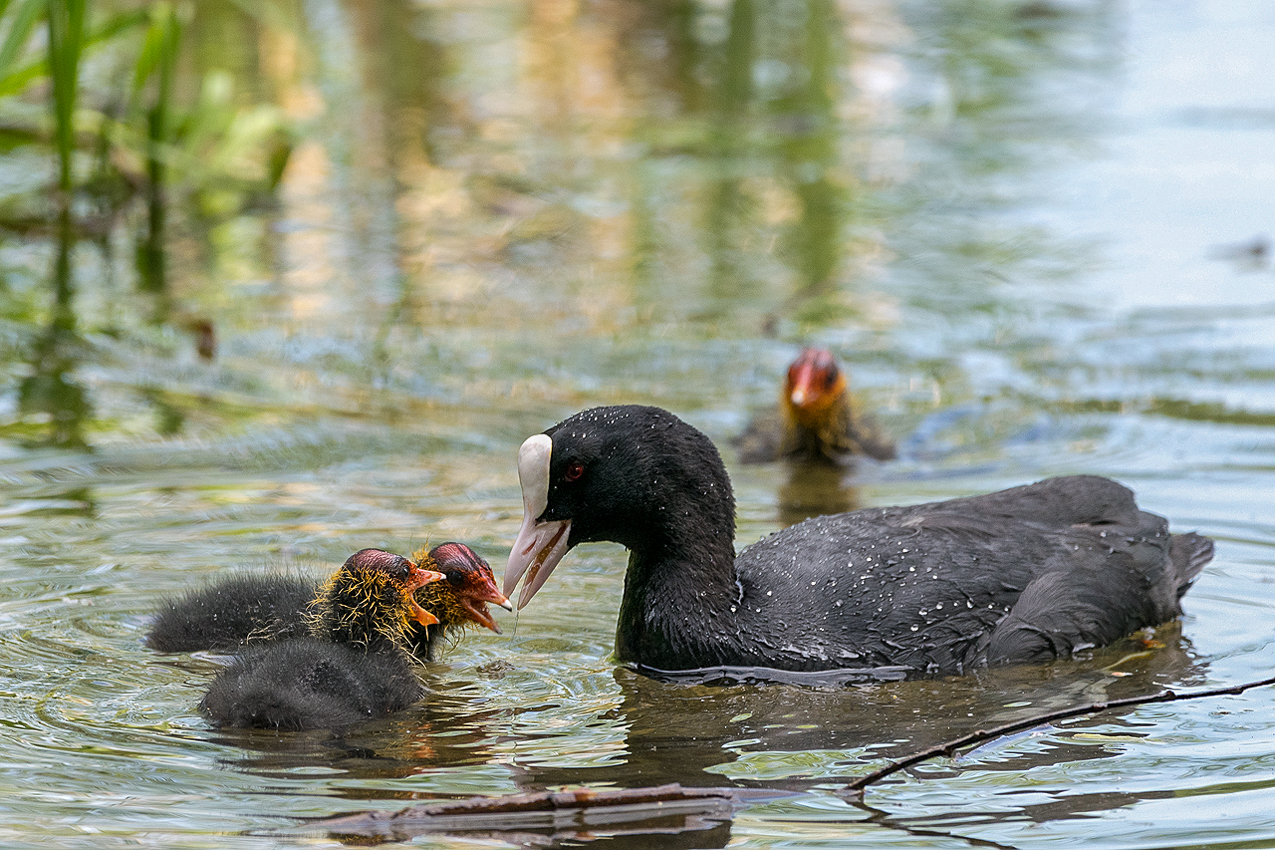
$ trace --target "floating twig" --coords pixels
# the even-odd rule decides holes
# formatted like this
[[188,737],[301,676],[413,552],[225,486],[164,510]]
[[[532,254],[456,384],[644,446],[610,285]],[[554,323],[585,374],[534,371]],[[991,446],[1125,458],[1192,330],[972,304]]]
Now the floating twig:
[[[707,828],[714,824],[730,820],[734,810],[743,804],[743,797],[760,796],[745,789],[684,787],[676,783],[659,786],[599,791],[588,789],[479,797],[417,805],[394,812],[362,812],[310,821],[304,827],[307,831],[321,829],[333,835],[362,838],[367,841],[401,841],[428,832],[459,833],[521,831],[577,832],[607,828],[624,831],[626,825],[635,832],[674,832]],[[640,822],[663,818],[658,826],[639,827]],[[770,792],[766,797],[786,796],[785,792]],[[680,826],[665,819],[676,819]]]
[[886,765],[851,782],[839,792],[840,796],[850,799],[861,799],[865,788],[881,779],[921,762],[937,756],[950,756],[957,750],[1011,733],[1033,728],[1053,721],[1120,708],[1150,704],[1238,694],[1250,689],[1275,684],[1275,676],[1262,680],[1224,687],[1183,693],[1167,690],[1153,695],[1117,699],[1035,715],[986,730],[977,730],[961,737],[938,744]]

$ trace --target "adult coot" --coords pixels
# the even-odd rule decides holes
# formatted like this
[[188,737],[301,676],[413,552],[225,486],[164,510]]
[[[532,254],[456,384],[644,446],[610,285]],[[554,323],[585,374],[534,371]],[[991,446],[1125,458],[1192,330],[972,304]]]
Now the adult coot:
[[1212,541],[1195,534],[1169,534],[1164,518],[1138,510],[1130,490],[1113,481],[1091,476],[1057,478],[982,496],[904,507],[878,508],[814,518],[775,533],[735,555],[733,494],[720,456],[706,436],[666,411],[654,407],[620,406],[586,410],[525,441],[518,454],[525,515],[504,576],[506,594],[527,574],[519,606],[527,604],[568,549],[583,542],[612,540],[631,551],[617,628],[618,659],[652,670],[681,671],[727,666],[803,672],[888,667],[908,676],[958,674],[979,666],[1053,660],[1179,616],[1179,600],[1212,554]]
[[405,557],[375,549],[365,549],[351,556],[325,584],[308,617],[310,637],[285,639],[250,647],[214,681],[198,707],[218,726],[274,728],[292,730],[335,727],[388,715],[415,703],[425,693],[415,674],[407,644],[409,624],[430,625],[438,621],[415,601],[413,593],[424,584],[445,579],[442,573],[424,570]]
[[734,442],[742,463],[760,463],[782,459],[799,461],[846,464],[858,455],[885,461],[896,457],[894,444],[871,418],[859,411],[849,391],[846,375],[828,349],[806,347],[788,369],[779,407],[756,417]]
[[[320,589],[310,579],[280,575],[239,575],[162,602],[147,637],[148,646],[162,652],[216,651],[233,652],[254,644],[310,635],[310,615],[324,604]],[[415,592],[416,602],[439,620],[427,626],[411,621],[405,637],[407,647],[422,660],[432,660],[437,644],[447,632],[473,623],[500,632],[485,603],[493,603],[512,611],[510,601],[497,589],[492,571],[485,561],[464,544],[449,542],[413,555],[421,568],[442,573],[446,581],[426,584]]]

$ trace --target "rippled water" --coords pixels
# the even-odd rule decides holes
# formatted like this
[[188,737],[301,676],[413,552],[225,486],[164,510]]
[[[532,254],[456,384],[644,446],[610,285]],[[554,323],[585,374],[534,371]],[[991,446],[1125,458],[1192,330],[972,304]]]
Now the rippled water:
[[[1217,686],[1270,675],[1275,597],[1275,280],[1260,238],[1275,228],[1271,54],[1275,20],[1262,0],[1198,3],[727,3],[316,3],[270,25],[203,3],[187,37],[219,47],[301,124],[278,206],[202,230],[194,219],[175,229],[167,322],[148,324],[154,299],[129,290],[120,255],[76,247],[77,309],[84,340],[67,375],[93,403],[81,424],[92,451],[32,445],[46,422],[14,401],[40,321],[5,311],[0,530],[0,842],[8,846],[251,847],[335,842],[297,819],[360,809],[391,810],[421,799],[565,786],[724,785],[797,791],[684,835],[612,839],[635,846],[900,846],[1275,847],[1275,690],[1074,719],[922,765],[872,789],[859,807],[832,792],[888,758],[1036,711],[1174,688]],[[625,556],[613,545],[578,548],[503,636],[469,633],[428,674],[437,695],[424,707],[345,736],[217,733],[194,710],[216,659],[153,654],[141,642],[155,600],[235,569],[326,570],[363,545],[402,551],[447,539],[465,540],[500,569],[521,514],[513,457],[522,438],[589,404],[636,400],[670,407],[726,446],[754,409],[772,403],[783,366],[808,339],[833,347],[847,362],[862,399],[901,440],[901,460],[800,489],[777,467],[740,467],[728,450],[744,544],[810,504],[845,508],[949,498],[1075,471],[1108,474],[1133,486],[1143,506],[1217,539],[1217,556],[1186,599],[1183,622],[1076,662],[946,680],[845,688],[674,685],[641,678],[609,661]],[[51,246],[9,239],[0,248],[10,302],[39,304]],[[216,326],[217,359],[199,360],[183,316]],[[418,839],[431,846],[471,846],[480,839],[441,835]]]

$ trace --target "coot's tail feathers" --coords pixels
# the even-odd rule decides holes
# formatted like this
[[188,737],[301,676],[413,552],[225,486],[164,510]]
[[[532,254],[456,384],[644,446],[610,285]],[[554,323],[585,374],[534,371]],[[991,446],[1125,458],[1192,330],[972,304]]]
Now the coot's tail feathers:
[[1176,570],[1177,580],[1177,598],[1182,598],[1204,567],[1212,560],[1214,553],[1214,541],[1195,532],[1173,534],[1170,543],[1170,560]]
[[[1181,614],[1178,602],[1213,555],[1214,541],[1193,532],[1171,535],[1166,565],[1163,549],[1134,548],[1124,560],[1131,567],[1137,567],[1137,553],[1154,559],[1164,570],[1157,570],[1157,589],[1149,594],[1128,592],[1133,583],[1128,570],[1104,569],[1093,574],[1087,583],[1078,583],[1065,571],[1048,572],[1030,581],[1008,615],[976,646],[970,657],[972,663],[1002,664],[1039,663],[1067,657],[1080,648],[1106,645],[1144,625],[1155,625]],[[1149,577],[1134,570],[1134,574]]]

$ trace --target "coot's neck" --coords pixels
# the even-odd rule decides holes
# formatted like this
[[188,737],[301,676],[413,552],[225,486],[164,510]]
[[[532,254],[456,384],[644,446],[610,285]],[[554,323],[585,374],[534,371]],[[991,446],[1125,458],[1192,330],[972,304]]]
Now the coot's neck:
[[617,626],[616,653],[620,661],[638,661],[663,670],[706,666],[706,660],[718,657],[721,647],[737,634],[735,611],[741,594],[734,572],[734,505],[724,468],[713,487],[700,488],[694,497],[671,498],[651,517],[641,541],[628,542],[631,552]]

